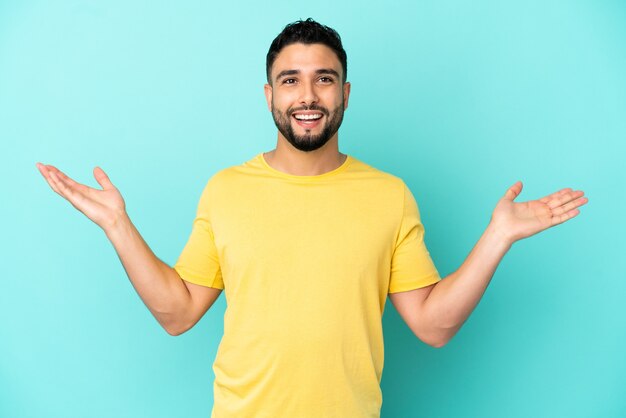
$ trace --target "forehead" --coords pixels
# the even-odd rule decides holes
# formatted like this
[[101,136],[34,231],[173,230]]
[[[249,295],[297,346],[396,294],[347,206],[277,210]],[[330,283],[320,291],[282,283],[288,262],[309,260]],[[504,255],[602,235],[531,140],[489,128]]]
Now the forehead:
[[310,44],[297,43],[286,46],[282,49],[274,61],[272,68],[272,77],[284,70],[300,70],[304,72],[308,70],[312,71],[322,68],[329,68],[334,69],[337,73],[342,74],[342,66],[335,52],[330,48],[323,44]]

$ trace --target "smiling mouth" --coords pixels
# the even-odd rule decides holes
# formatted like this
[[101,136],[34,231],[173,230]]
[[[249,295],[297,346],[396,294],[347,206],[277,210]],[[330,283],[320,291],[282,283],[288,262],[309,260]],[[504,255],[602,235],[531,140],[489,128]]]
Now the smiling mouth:
[[295,119],[296,123],[301,126],[307,128],[311,128],[317,126],[320,121],[324,115],[321,113],[314,112],[316,113],[300,113],[292,114],[292,118]]
[[320,119],[324,115],[321,113],[315,113],[313,114],[293,114],[293,116],[296,120],[301,121],[315,121]]

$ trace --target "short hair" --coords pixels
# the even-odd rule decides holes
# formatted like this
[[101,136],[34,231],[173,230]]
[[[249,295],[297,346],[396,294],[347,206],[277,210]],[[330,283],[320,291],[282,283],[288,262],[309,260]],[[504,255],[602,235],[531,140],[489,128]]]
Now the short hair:
[[343,82],[346,83],[347,73],[347,56],[342,44],[340,36],[334,29],[316,22],[311,18],[307,18],[309,19],[296,21],[285,26],[281,33],[273,40],[266,57],[266,72],[268,84],[271,84],[271,71],[274,62],[281,50],[287,46],[295,43],[312,44],[319,43],[328,47],[334,51],[338,58],[342,66],[343,72]]

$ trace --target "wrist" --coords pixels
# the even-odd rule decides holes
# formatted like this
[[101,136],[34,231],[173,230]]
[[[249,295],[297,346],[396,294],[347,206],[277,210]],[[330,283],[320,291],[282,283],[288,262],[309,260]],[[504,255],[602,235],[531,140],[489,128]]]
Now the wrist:
[[513,244],[516,240],[511,236],[507,229],[491,221],[486,229],[485,234],[493,244],[498,246],[503,247],[508,250]]
[[109,239],[112,239],[125,233],[126,232],[130,231],[131,222],[129,216],[125,210],[121,210],[114,213],[102,228]]

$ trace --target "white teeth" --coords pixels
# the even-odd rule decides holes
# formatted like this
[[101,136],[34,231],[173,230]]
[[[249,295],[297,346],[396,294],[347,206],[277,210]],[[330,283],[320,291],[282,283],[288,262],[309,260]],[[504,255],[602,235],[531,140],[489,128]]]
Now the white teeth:
[[310,114],[312,115],[296,114],[298,115],[294,115],[296,119],[301,120],[313,120],[318,119],[322,117],[322,114]]

